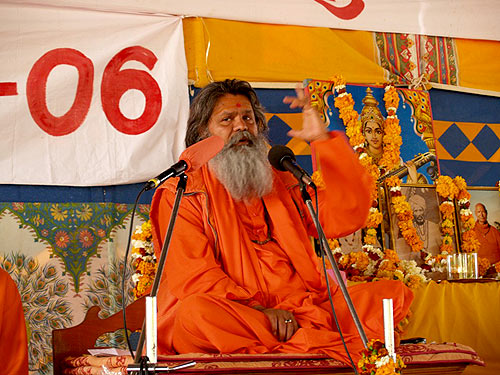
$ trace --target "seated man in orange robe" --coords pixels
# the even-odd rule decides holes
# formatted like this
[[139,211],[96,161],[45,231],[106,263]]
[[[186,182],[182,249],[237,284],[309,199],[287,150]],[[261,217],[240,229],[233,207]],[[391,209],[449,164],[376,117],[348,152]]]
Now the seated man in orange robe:
[[[263,110],[254,91],[247,82],[235,80],[211,83],[201,91],[192,102],[186,138],[186,147],[214,134],[225,140],[224,149],[206,165],[189,173],[185,195],[181,203],[158,295],[158,348],[160,354],[176,352],[235,353],[321,353],[346,361],[346,355],[332,316],[325,279],[321,269],[321,262],[314,252],[309,236],[317,234],[306,206],[302,201],[297,181],[291,174],[273,169],[267,159],[266,122]],[[324,187],[318,189],[319,216],[327,237],[342,237],[360,228],[366,220],[371,203],[369,191],[372,180],[361,165],[342,133],[329,132],[301,89],[297,89],[297,97],[286,97],[284,102],[303,109],[303,127],[299,130],[291,130],[288,135],[310,142],[323,175]],[[383,338],[382,298],[393,298],[395,324],[407,315],[413,295],[401,282],[381,281],[350,288],[350,294],[368,338]],[[177,180],[170,180],[157,190],[153,199],[150,214],[153,226],[153,238],[157,251],[161,248],[175,196]],[[354,358],[358,358],[363,345],[338,286],[332,286],[333,302],[347,346]]]
[[28,375],[28,352],[26,328],[24,314],[20,296],[16,285],[10,276],[4,269],[0,268],[0,302],[1,306],[0,311],[0,352],[2,356],[2,374],[17,375]]
[[478,250],[478,256],[482,258],[486,258],[493,264],[500,261],[500,232],[495,227],[490,225],[487,220],[487,211],[485,206],[481,203],[477,203],[475,207],[476,222],[474,230],[480,243],[480,247]]

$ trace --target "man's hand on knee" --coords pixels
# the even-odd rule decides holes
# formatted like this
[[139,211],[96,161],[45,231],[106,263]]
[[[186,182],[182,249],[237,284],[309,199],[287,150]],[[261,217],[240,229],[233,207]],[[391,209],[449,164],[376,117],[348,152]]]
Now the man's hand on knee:
[[271,324],[271,329],[273,334],[279,341],[284,342],[288,341],[299,328],[298,324],[293,314],[286,310],[277,309],[269,308],[258,308],[258,310],[262,312],[266,315],[269,320]]

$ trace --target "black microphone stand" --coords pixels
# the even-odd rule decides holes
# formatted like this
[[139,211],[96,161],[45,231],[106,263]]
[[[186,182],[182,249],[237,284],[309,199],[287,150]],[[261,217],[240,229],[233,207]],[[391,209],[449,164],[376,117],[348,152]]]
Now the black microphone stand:
[[[156,297],[158,290],[173,231],[178,212],[179,206],[187,184],[187,176],[183,173],[179,175],[179,179],[176,191],[176,195],[172,210],[168,227],[166,232],[160,257],[157,264],[157,268],[152,288],[150,293],[150,297]],[[163,372],[168,372],[196,365],[196,362],[192,361],[187,362],[174,367],[163,366],[159,366],[155,363],[148,363],[149,361],[148,356],[142,356],[146,333],[146,316],[143,322],[141,333],[139,338],[133,365],[127,366],[127,373],[139,373],[139,375],[146,375],[152,371],[153,375],[156,371]]]
[[302,198],[307,207],[316,227],[322,251],[326,255],[332,266],[333,271],[344,298],[363,344],[366,350],[368,347],[368,340],[360,321],[345,284],[340,273],[337,263],[334,258],[330,248],[325,234],[319,221],[318,215],[314,210],[313,204],[305,183],[301,180],[299,181]]

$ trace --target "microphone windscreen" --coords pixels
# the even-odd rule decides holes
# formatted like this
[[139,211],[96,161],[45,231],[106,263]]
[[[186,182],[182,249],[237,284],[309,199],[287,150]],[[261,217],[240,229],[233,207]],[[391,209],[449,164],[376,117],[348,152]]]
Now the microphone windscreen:
[[295,156],[292,150],[286,146],[282,145],[274,145],[269,151],[268,155],[268,159],[271,165],[276,169],[282,171],[287,171],[282,165],[282,160],[286,157],[290,157],[294,161],[296,160]]
[[185,149],[180,156],[178,160],[184,160],[188,165],[185,171],[192,170],[197,170],[211,159],[221,151],[224,146],[224,142],[223,139],[217,136],[211,136],[198,142]]

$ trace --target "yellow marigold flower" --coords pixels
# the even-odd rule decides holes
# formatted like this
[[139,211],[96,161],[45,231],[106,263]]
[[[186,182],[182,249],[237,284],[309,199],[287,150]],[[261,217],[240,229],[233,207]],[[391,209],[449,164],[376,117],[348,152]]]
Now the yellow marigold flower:
[[414,289],[418,287],[422,284],[422,279],[418,276],[414,275],[410,275],[407,280],[406,284],[409,288]]
[[447,219],[445,220],[443,220],[441,226],[444,228],[453,228],[454,224],[451,220]]
[[367,222],[365,223],[365,227],[377,228],[383,219],[383,215],[377,210],[379,209],[371,209],[367,219]]
[[467,185],[466,182],[463,177],[459,176],[456,176],[453,180],[453,181],[459,190],[465,190],[467,189]]
[[335,86],[345,85],[347,83],[342,75],[334,75],[329,79],[333,84]]
[[312,174],[311,178],[312,180],[319,190],[323,190],[327,187],[326,186],[323,179],[321,171],[316,171]]
[[365,244],[372,245],[376,244],[376,236],[368,233],[364,236],[364,240]]
[[339,266],[345,269],[349,266],[351,262],[350,259],[350,254],[345,254],[343,255],[342,255],[339,261]]

